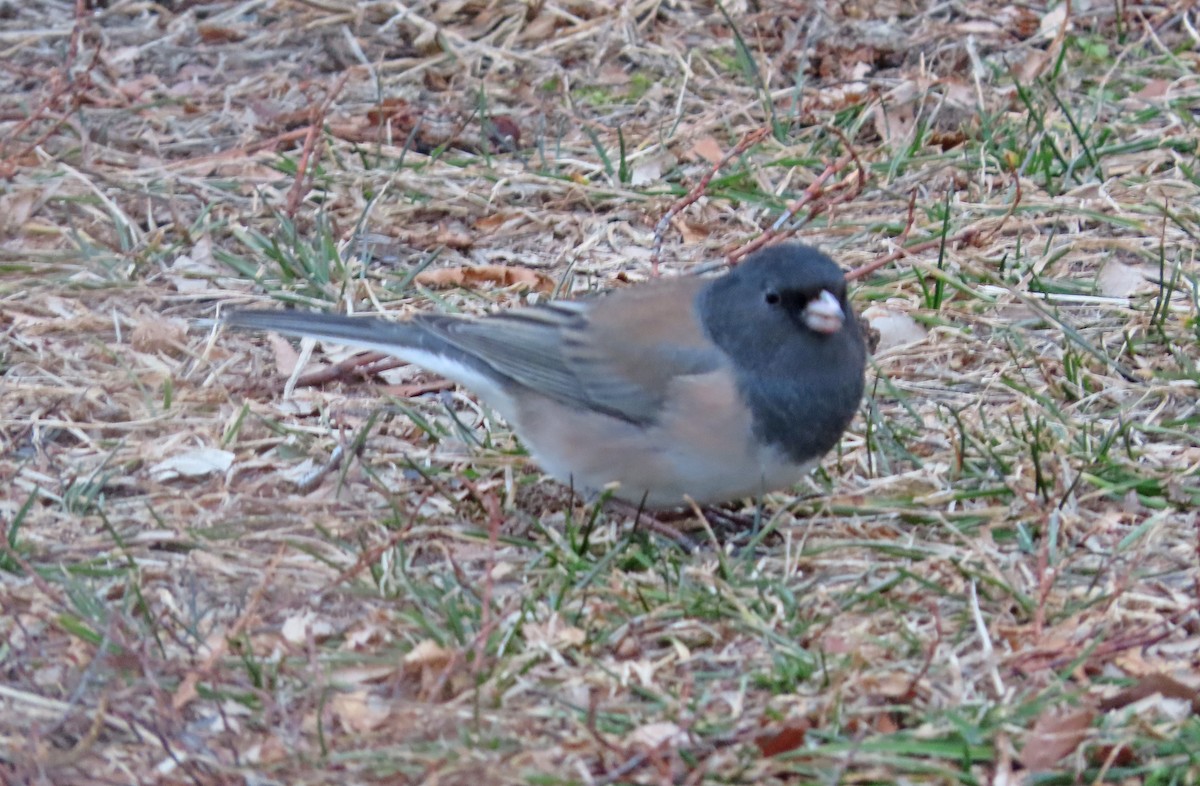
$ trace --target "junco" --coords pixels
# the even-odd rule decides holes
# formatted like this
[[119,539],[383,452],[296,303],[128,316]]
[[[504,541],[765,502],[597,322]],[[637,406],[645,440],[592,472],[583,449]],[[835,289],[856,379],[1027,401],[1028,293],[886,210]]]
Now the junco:
[[836,444],[857,409],[863,393],[866,350],[858,322],[848,304],[844,274],[825,254],[790,242],[759,250],[721,277],[683,277],[632,287],[593,298],[517,308],[481,317],[423,314],[403,322],[292,311],[230,311],[224,315],[224,324],[319,339],[380,351],[429,369],[478,393],[510,423],[540,465],[553,477],[590,493],[612,488],[614,496],[652,509],[685,505],[685,494],[700,504],[724,502],[790,486]]

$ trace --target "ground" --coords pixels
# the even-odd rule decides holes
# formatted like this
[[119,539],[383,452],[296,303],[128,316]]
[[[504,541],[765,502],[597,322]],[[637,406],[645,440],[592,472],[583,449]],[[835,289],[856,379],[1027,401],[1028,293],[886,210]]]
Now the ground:
[[[1194,2],[711,2],[250,0],[238,2],[0,2],[0,668],[0,781],[7,783],[1063,784],[1200,782],[1199,262],[1200,16]],[[541,475],[503,423],[467,394],[409,367],[348,362],[348,351],[214,328],[221,307],[276,304],[356,311],[483,310],[715,267],[754,244],[789,236],[820,246],[853,273],[852,300],[878,334],[864,405],[838,449],[795,489],[737,507],[743,526],[685,516],[675,539],[583,502]]]

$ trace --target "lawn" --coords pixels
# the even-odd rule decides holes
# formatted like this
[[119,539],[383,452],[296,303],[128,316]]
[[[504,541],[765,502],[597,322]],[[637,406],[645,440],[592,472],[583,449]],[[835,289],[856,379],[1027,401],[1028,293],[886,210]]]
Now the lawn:
[[[142,2],[0,2],[0,782],[215,784],[1198,784],[1200,776],[1200,14],[1194,2],[737,2],[550,0]],[[419,370],[333,347],[218,329],[221,308],[278,305],[403,316],[425,310],[471,313],[705,270],[784,236],[819,246],[852,273],[852,300],[876,333],[865,402],[838,449],[792,490],[728,507],[743,525],[685,514],[674,537],[577,498],[539,473],[505,423],[467,393]]]

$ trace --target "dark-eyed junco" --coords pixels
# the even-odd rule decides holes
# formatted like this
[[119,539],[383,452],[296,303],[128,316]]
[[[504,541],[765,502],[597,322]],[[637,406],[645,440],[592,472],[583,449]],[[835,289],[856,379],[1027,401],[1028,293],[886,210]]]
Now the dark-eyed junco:
[[761,249],[719,278],[682,277],[619,290],[602,296],[513,309],[482,317],[424,314],[400,322],[293,311],[231,311],[224,315],[225,324],[309,337],[381,351],[436,372],[472,390],[508,420],[540,465],[552,476],[591,493],[611,488],[616,497],[654,509],[684,505],[685,495],[702,504],[724,502],[790,486],[836,444],[857,409],[863,393],[866,350],[858,322],[848,304],[844,274],[826,255],[804,245],[789,243]]

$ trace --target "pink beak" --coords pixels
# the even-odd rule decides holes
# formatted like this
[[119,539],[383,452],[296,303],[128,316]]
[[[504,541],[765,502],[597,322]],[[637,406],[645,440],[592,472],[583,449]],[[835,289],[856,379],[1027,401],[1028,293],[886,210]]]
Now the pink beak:
[[841,329],[845,320],[845,315],[841,306],[835,296],[826,290],[822,290],[819,296],[808,303],[803,312],[803,320],[808,328],[818,333],[827,334],[833,334]]

